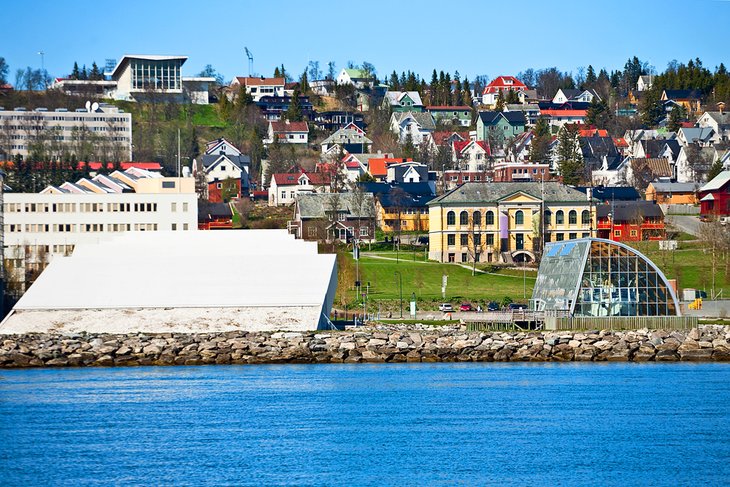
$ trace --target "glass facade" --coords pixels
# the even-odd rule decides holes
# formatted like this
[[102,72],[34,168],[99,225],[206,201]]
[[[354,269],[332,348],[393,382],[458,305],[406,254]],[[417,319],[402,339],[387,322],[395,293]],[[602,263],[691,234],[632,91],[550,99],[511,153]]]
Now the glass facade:
[[181,73],[181,66],[184,59],[159,60],[131,59],[130,64],[132,83],[132,88],[136,90],[182,90]]
[[636,251],[620,243],[599,239],[580,239],[547,244],[540,267],[533,298],[537,309],[570,311],[573,316],[678,316],[678,302],[671,287],[664,276],[652,262]]

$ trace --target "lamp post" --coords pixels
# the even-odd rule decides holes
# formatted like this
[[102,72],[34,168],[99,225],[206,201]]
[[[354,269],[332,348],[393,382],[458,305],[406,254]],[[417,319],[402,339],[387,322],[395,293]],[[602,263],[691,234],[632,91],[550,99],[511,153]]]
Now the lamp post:
[[403,316],[403,306],[402,285],[402,276],[400,271],[395,271],[393,276],[398,275],[399,285],[400,309],[400,317],[402,320]]

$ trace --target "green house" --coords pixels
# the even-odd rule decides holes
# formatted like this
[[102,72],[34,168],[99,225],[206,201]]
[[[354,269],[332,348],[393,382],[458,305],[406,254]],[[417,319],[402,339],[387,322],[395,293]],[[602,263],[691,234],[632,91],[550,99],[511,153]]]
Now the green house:
[[417,91],[388,91],[385,95],[383,102],[384,108],[388,108],[393,112],[421,112],[425,110],[419,94]]
[[526,119],[524,113],[520,111],[509,112],[481,111],[477,120],[477,140],[490,141],[490,143],[504,143],[505,140],[511,139],[525,132],[526,126]]

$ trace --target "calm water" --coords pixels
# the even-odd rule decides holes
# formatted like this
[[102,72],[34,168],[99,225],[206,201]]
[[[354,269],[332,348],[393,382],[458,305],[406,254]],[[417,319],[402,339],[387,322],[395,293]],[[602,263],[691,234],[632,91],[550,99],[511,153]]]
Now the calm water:
[[482,485],[486,484],[539,485],[727,485],[730,481],[730,364],[406,364],[402,365],[238,366],[0,371],[0,485],[160,484],[171,485],[344,485]]

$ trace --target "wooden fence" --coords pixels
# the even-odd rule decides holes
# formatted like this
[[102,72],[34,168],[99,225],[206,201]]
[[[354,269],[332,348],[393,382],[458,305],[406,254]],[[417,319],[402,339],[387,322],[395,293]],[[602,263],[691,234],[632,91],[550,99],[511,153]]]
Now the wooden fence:
[[644,328],[653,329],[660,329],[683,330],[690,329],[698,326],[698,317],[694,316],[624,316],[602,317],[571,317],[558,317],[551,319],[546,319],[545,325],[545,329],[552,330],[576,330],[599,329],[622,330],[635,330]]

